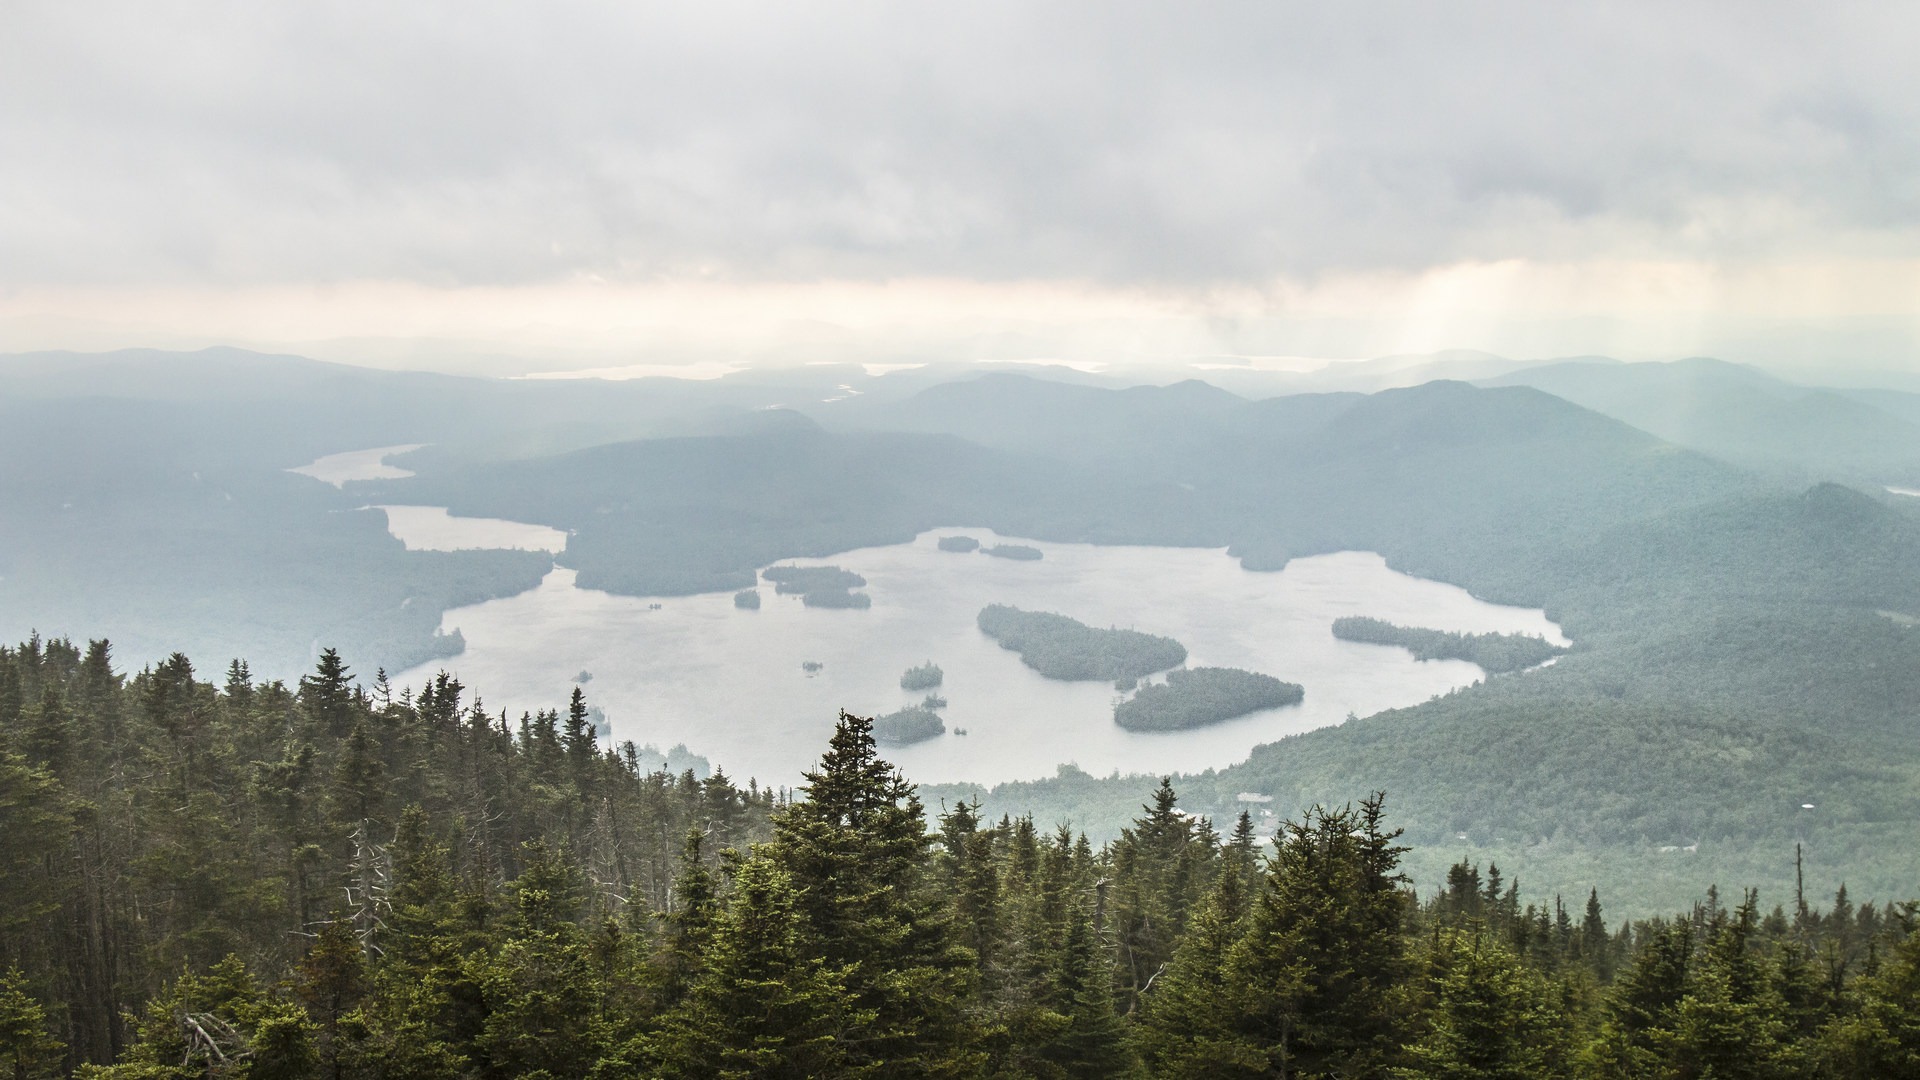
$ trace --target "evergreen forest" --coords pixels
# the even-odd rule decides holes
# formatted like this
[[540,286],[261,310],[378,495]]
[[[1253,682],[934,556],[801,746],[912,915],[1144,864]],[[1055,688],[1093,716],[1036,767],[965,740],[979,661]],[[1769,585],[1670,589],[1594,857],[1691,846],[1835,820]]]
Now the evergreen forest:
[[795,791],[644,769],[633,745],[600,746],[581,690],[562,708],[510,718],[443,674],[416,691],[356,677],[330,649],[299,682],[257,681],[239,659],[210,679],[180,653],[133,673],[118,670],[108,643],[32,639],[0,653],[0,1059],[15,1078],[364,1077],[1908,1077],[1920,1075],[1920,905],[1756,894],[1703,881],[1696,904],[1658,919],[1609,919],[1605,887],[1581,896],[1533,896],[1495,867],[1460,862],[1432,881],[1406,875],[1391,798],[1368,791],[1261,829],[1246,812],[1225,828],[1185,810],[1165,780],[1105,844],[1029,816],[988,818],[970,801],[930,807],[875,747],[870,720],[842,713],[820,759]]

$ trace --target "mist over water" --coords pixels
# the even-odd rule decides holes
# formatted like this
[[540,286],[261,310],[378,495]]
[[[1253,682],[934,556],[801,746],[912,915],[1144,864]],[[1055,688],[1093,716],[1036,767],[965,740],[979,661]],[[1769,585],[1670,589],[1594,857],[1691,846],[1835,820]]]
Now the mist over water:
[[[447,612],[441,628],[461,631],[468,644],[463,656],[404,672],[395,681],[417,686],[443,666],[483,696],[489,711],[511,714],[563,704],[578,673],[589,672],[588,700],[606,710],[617,738],[665,746],[682,741],[736,777],[791,784],[822,750],[840,708],[877,715],[920,700],[897,685],[905,668],[930,660],[944,668],[947,735],[885,752],[915,780],[994,782],[1051,775],[1064,762],[1096,774],[1198,770],[1238,762],[1260,743],[1428,698],[1483,678],[1480,668],[1460,661],[1415,662],[1405,650],[1336,640],[1329,625],[1345,614],[1447,630],[1538,634],[1566,643],[1542,611],[1487,604],[1456,587],[1394,573],[1375,553],[1349,552],[1297,560],[1280,573],[1248,572],[1221,550],[1038,543],[975,529],[943,529],[925,533],[909,544],[864,549],[801,565],[836,565],[866,576],[873,606],[863,611],[809,608],[761,583],[762,609],[738,610],[730,592],[667,598],[632,598],[576,588],[573,570],[556,569],[534,591]],[[1054,681],[1041,677],[975,627],[976,613],[991,602],[1059,612],[1096,626],[1128,627],[1176,638],[1189,648],[1189,666],[1239,666],[1305,685],[1305,702],[1190,732],[1128,733],[1111,722],[1117,694],[1110,683]],[[1044,560],[1028,562],[938,551],[937,538],[957,534],[1040,546]]]

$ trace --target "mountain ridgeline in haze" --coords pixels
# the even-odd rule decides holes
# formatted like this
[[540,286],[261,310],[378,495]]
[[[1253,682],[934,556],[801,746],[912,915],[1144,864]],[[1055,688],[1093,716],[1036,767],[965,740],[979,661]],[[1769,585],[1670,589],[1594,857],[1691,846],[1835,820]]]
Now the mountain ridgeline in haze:
[[[869,380],[854,368],[593,386],[387,374],[279,358],[218,354],[0,360],[1,630],[106,631],[133,657],[162,658],[180,643],[212,656],[252,655],[261,674],[291,678],[331,643],[363,667],[401,668],[460,648],[437,630],[448,607],[524,591],[558,562],[585,587],[638,596],[753,589],[761,568],[964,526],[1040,541],[1225,547],[1251,569],[1277,570],[1296,557],[1347,549],[1380,551],[1394,569],[1463,586],[1482,599],[1544,608],[1578,646],[1553,665],[1259,748],[1250,759],[1179,780],[1190,807],[1221,815],[1252,793],[1281,815],[1389,787],[1420,875],[1473,850],[1574,893],[1596,865],[1619,871],[1622,901],[1674,905],[1700,878],[1777,884],[1790,876],[1794,843],[1866,894],[1904,896],[1920,876],[1920,853],[1902,839],[1919,827],[1920,512],[1876,486],[1912,483],[1899,436],[1920,414],[1902,394],[1760,386],[1745,411],[1712,404],[1725,381],[1753,380],[1726,365],[1581,365],[1474,371],[1527,386],[1434,382],[1372,393],[1328,392],[1250,400],[1198,382],[1120,389],[1007,374],[905,373]],[[568,534],[563,552],[409,552],[382,530],[376,503],[420,504],[548,526]],[[950,801],[980,795],[987,815],[1028,812],[1112,838],[1128,820],[1138,786],[1066,770],[1046,782],[936,789]],[[328,452],[428,442],[399,462],[417,475],[331,487],[284,471]],[[1673,387],[1699,387],[1701,408],[1737,431],[1694,422]]]
[[1837,891],[1828,905],[1803,892],[1725,897],[1712,888],[1678,914],[1634,920],[1610,911],[1604,885],[1570,898],[1535,895],[1495,865],[1458,861],[1432,877],[1405,876],[1392,803],[1375,793],[1263,828],[1242,812],[1226,832],[1183,809],[1171,783],[1139,781],[1127,827],[1107,844],[1021,816],[991,820],[965,802],[928,814],[913,786],[877,752],[870,721],[843,713],[798,792],[644,769],[632,745],[599,746],[584,696],[511,722],[443,675],[418,691],[360,684],[330,650],[298,685],[254,682],[242,660],[210,683],[181,655],[127,678],[106,644],[32,640],[0,652],[0,1055],[15,1077],[168,1080],[195,1076],[376,1077],[847,1076],[1210,1077],[1228,1075],[1590,1076],[1623,1074],[1872,1078],[1903,1075],[1920,1050],[1920,910]]

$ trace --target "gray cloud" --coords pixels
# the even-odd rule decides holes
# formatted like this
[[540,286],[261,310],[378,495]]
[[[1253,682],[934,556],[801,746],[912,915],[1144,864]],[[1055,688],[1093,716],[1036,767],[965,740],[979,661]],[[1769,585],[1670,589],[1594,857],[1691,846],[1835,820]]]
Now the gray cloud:
[[25,0],[0,11],[0,284],[248,284],[388,278],[443,284],[703,276],[757,279],[934,275],[1201,283],[1345,269],[1417,269],[1461,259],[1639,257],[1730,259],[1911,254],[1920,249],[1920,72],[1907,55],[1920,13],[1890,5],[1109,3],[1011,4],[77,4]]

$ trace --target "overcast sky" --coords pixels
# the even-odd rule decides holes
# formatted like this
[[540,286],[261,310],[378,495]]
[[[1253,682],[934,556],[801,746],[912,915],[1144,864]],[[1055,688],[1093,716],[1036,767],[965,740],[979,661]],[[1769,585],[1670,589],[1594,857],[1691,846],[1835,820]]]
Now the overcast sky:
[[1884,4],[781,3],[112,4],[15,0],[0,6],[0,348],[239,341],[391,363],[412,349],[438,363],[633,364],[1021,354],[1187,359],[1197,355],[1338,356],[1445,347],[1647,355],[1744,349],[1735,359],[1920,365],[1914,314],[1920,280],[1920,9]]

